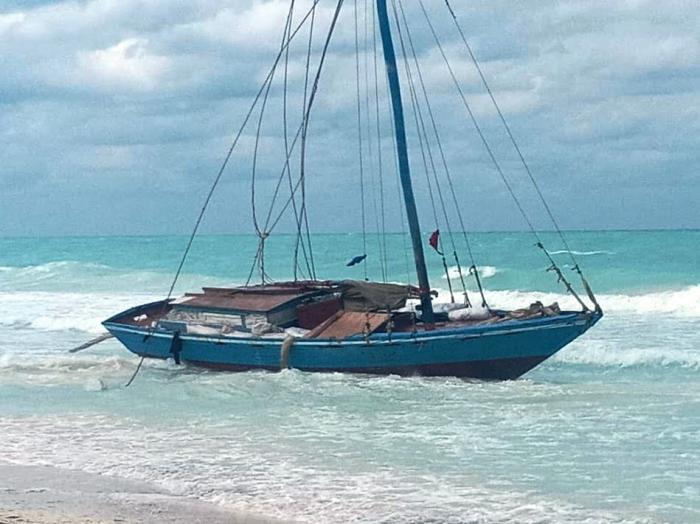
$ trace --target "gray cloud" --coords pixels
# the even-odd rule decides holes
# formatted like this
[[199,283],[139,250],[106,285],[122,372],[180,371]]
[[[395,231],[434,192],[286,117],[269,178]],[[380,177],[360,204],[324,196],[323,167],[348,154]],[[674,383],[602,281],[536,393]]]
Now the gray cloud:
[[[4,2],[0,15],[0,234],[49,234],[187,232],[235,131],[276,55],[288,6],[287,1],[237,0],[96,0],[60,2]],[[695,207],[700,197],[700,82],[700,13],[693,1],[588,2],[479,0],[455,8],[497,96],[558,217],[566,227],[700,227]],[[346,2],[312,116],[308,164],[310,208],[320,230],[358,229],[358,193],[353,2]],[[404,0],[428,87],[463,206],[469,213],[470,226],[479,229],[509,229],[523,226],[461,106],[414,0]],[[547,224],[476,74],[457,38],[442,2],[427,2],[448,54],[489,139],[538,226]],[[249,187],[254,130],[249,126],[227,172],[206,224],[211,231],[249,231]],[[279,81],[272,87],[260,145],[259,173],[261,202],[272,193],[282,162],[282,89]],[[290,130],[299,124],[305,56],[303,31],[290,52],[289,86]],[[389,225],[397,230],[399,218],[390,139],[384,140]],[[429,224],[428,190],[413,136],[413,164],[422,215]],[[318,61],[323,27],[327,27],[334,5],[321,0],[313,60]],[[381,86],[382,129],[389,133],[386,94]],[[311,2],[297,0],[298,13]]]

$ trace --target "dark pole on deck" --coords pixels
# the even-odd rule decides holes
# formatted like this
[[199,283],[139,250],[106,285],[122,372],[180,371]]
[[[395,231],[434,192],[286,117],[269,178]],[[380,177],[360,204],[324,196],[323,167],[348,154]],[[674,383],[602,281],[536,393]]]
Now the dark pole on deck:
[[423,321],[427,323],[432,323],[434,319],[429,283],[423,250],[422,239],[415,202],[411,179],[407,148],[407,144],[399,78],[397,70],[396,60],[387,8],[386,0],[377,0],[377,9],[379,25],[382,41],[385,65],[387,73],[391,97],[396,136],[396,144],[401,182],[414,255],[419,286]]

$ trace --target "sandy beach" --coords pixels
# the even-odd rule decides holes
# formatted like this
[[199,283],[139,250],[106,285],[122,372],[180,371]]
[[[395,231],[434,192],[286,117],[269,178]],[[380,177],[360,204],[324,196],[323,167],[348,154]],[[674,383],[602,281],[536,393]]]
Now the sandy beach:
[[130,481],[124,479],[44,466],[24,466],[5,463],[0,463],[0,524],[63,524],[130,523],[134,522],[169,523],[225,523],[258,524],[277,521],[228,511],[216,505],[199,500],[180,497],[148,484]]

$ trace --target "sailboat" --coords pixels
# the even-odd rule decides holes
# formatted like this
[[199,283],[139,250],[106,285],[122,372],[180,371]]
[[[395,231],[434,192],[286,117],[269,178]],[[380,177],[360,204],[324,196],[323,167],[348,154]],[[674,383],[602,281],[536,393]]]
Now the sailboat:
[[[451,303],[435,304],[424,253],[424,238],[415,200],[402,88],[408,87],[422,148],[430,144],[425,122],[433,120],[433,112],[418,114],[415,107],[425,86],[416,60],[410,70],[410,57],[415,51],[401,0],[392,0],[393,30],[387,0],[375,0],[370,9],[380,36],[386,76],[394,156],[400,183],[404,219],[410,238],[417,285],[354,279],[319,279],[311,267],[307,278],[296,278],[279,282],[271,280],[264,266],[264,246],[272,229],[254,221],[260,244],[253,264],[260,272],[261,282],[234,287],[205,287],[200,291],[173,298],[173,291],[208,204],[247,123],[251,120],[254,107],[261,108],[254,150],[257,154],[260,125],[273,79],[284,63],[285,89],[290,43],[310,24],[302,120],[290,146],[285,120],[285,159],[280,182],[287,178],[291,196],[283,210],[293,209],[298,232],[297,251],[311,251],[311,241],[301,233],[308,224],[303,203],[298,204],[299,188],[304,193],[305,144],[311,110],[329,45],[344,1],[338,0],[322,48],[316,76],[309,78],[311,39],[318,1],[294,24],[292,0],[279,53],[227,155],[207,197],[166,299],[130,308],[102,322],[106,329],[132,352],[143,358],[173,359],[178,363],[231,371],[296,369],[302,371],[461,377],[502,380],[518,378],[578,338],[602,318],[603,312],[542,196],[448,1],[444,0],[502,122],[574,263],[570,266],[581,278],[590,307],[576,291],[528,221],[552,272],[581,306],[580,310],[562,311],[556,303],[548,306],[536,302],[518,310],[495,309],[488,304],[476,264],[462,271],[456,248],[454,254],[463,288],[463,297],[456,301],[450,285]],[[500,175],[504,175],[462,91],[458,91]],[[425,239],[440,256],[447,272],[445,250],[438,229]],[[299,178],[293,181],[289,161],[297,144],[301,144]],[[394,41],[397,31],[408,81],[402,86]],[[480,300],[470,300],[464,279],[474,277]],[[361,137],[360,65],[357,57],[358,129]],[[367,251],[351,259],[349,266],[367,264]],[[355,49],[358,45],[358,6],[355,1]],[[421,10],[430,23],[423,1],[419,0]],[[510,195],[516,196],[504,176]],[[449,68],[447,55],[439,48]]]

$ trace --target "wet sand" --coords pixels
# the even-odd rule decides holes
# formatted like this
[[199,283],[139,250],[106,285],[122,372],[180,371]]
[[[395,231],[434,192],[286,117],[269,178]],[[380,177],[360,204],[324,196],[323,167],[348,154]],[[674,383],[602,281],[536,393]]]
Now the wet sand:
[[258,524],[279,521],[230,511],[211,503],[175,495],[148,484],[118,478],[44,466],[22,466],[0,462],[0,524],[60,524],[133,523],[140,522],[163,523],[212,523]]

